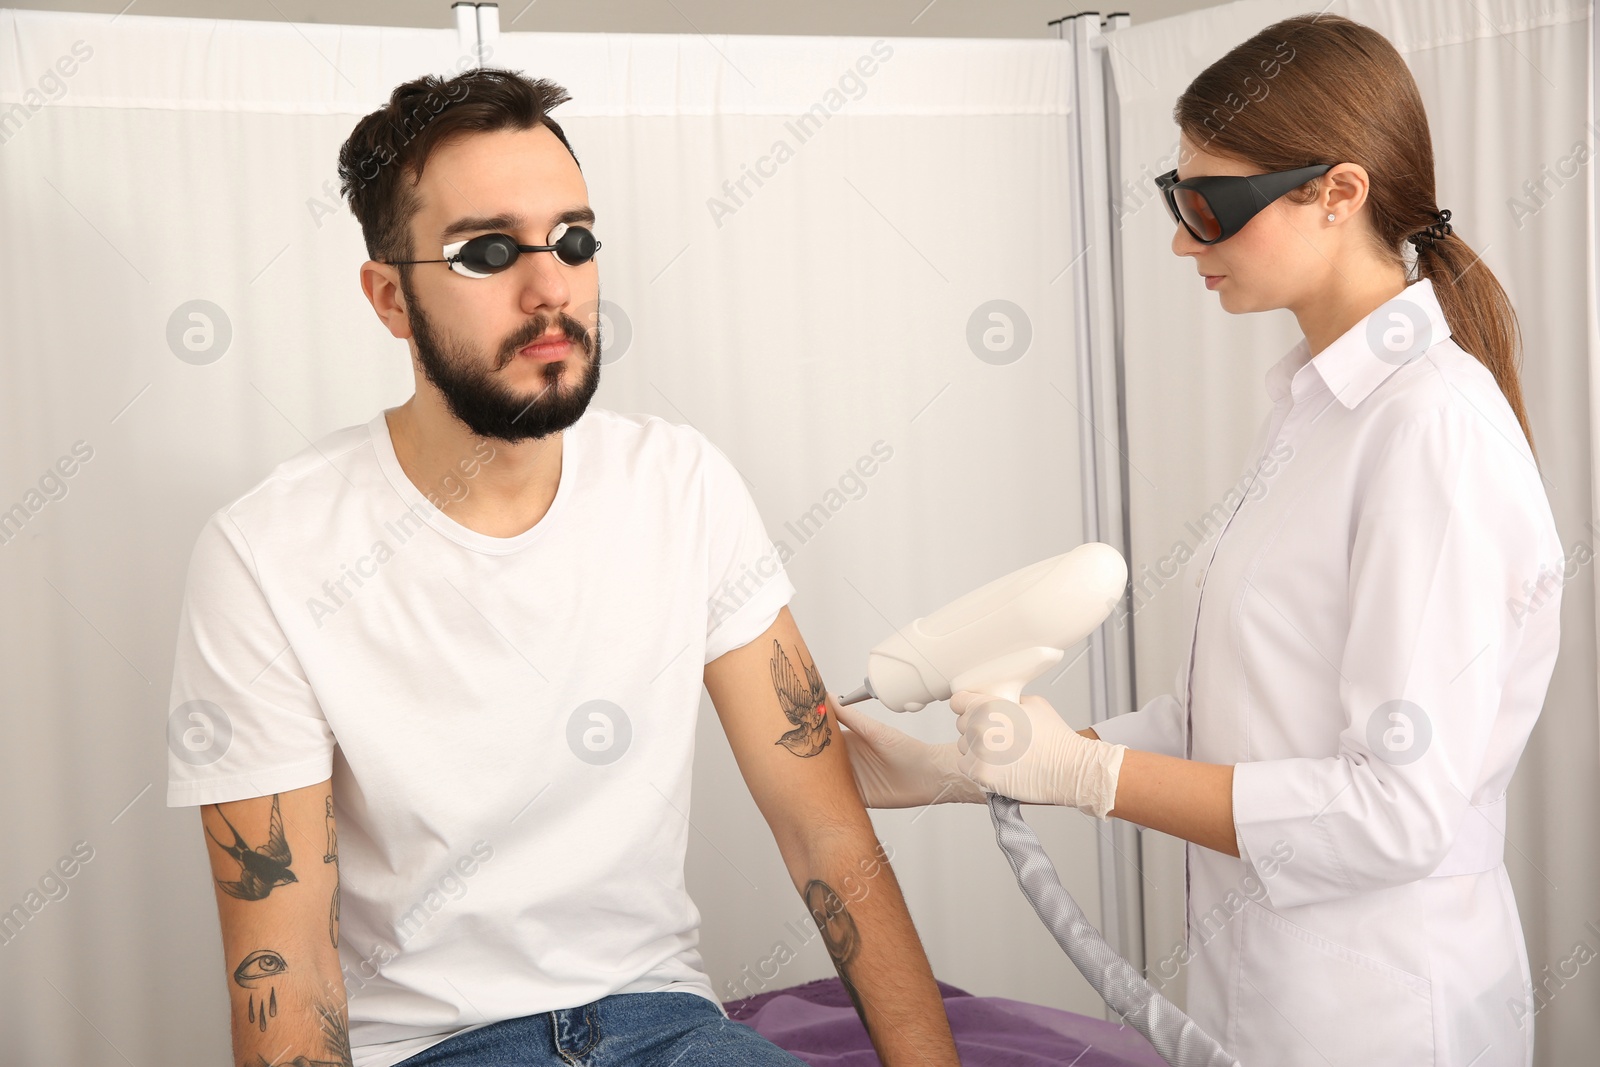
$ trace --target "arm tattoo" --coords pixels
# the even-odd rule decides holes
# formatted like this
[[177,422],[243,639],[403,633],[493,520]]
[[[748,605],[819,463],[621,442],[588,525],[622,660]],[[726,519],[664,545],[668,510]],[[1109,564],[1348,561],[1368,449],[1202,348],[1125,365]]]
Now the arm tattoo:
[[277,886],[298,881],[290,869],[291,853],[285,836],[278,795],[273,794],[267,841],[258,848],[251,848],[223,813],[219,804],[215,809],[233,835],[234,845],[224,845],[207,827],[206,831],[213,841],[241,865],[240,880],[230,882],[217,879],[218,887],[231,896],[246,900],[262,900]]
[[344,1013],[333,1003],[319,1000],[315,1005],[325,1045],[325,1052],[334,1058],[314,1058],[302,1055],[289,1059],[276,1058],[269,1062],[265,1056],[258,1055],[254,1062],[246,1067],[352,1067],[352,1055]]
[[801,758],[819,754],[831,742],[831,730],[827,718],[826,690],[814,663],[805,666],[803,678],[797,671],[775,638],[770,668],[777,696],[784,714],[794,728],[785,733],[775,742]]
[[327,847],[323,859],[325,863],[334,863],[335,873],[335,880],[330,907],[329,932],[333,947],[338,948],[338,932],[340,897],[340,872],[338,860],[332,795],[326,798],[325,813],[327,836]]
[[[233,973],[234,980],[241,987],[253,990],[263,982],[283,974],[288,969],[282,955],[270,949],[261,949],[250,953],[243,959]],[[256,993],[250,993],[248,999],[248,1019],[250,1024],[257,1026],[260,1032],[265,1032],[269,1015],[273,1017],[277,1015],[276,985],[271,985],[257,1008]]]
[[346,1067],[350,1067],[352,1056],[345,1013],[336,1005],[327,1001],[319,1001],[316,1006],[320,1019],[327,1051],[336,1057],[335,1062]]
[[859,954],[860,942],[859,930],[844,901],[829,885],[819,879],[813,879],[807,883],[803,894],[806,905],[818,927],[841,981],[865,1026],[866,1016],[861,999],[850,973],[850,966]]

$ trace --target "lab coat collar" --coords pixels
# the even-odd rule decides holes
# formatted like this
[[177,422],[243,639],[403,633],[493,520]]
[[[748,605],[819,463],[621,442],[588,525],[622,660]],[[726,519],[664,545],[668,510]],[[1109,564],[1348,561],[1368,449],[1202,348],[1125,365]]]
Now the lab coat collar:
[[[1450,336],[1451,331],[1438,302],[1431,279],[1423,278],[1408,285],[1403,292],[1355,324],[1314,358],[1309,358],[1309,343],[1304,337],[1266,374],[1266,389],[1274,405],[1291,394],[1300,401],[1323,385],[1347,408],[1352,410],[1396,370],[1419,357],[1425,350]],[[1395,339],[1410,341],[1410,347],[1397,352],[1391,347]]]

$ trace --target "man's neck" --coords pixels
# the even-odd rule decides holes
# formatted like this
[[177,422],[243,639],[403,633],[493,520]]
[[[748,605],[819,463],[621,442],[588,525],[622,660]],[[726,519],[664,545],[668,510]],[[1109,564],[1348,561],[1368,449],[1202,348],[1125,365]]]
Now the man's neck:
[[439,397],[431,399],[419,393],[402,405],[384,412],[397,460],[410,482],[452,520],[478,533],[498,537],[514,537],[541,521],[554,499],[562,475],[564,434],[558,433],[539,440],[526,440],[511,444],[499,439],[477,437],[452,415]]

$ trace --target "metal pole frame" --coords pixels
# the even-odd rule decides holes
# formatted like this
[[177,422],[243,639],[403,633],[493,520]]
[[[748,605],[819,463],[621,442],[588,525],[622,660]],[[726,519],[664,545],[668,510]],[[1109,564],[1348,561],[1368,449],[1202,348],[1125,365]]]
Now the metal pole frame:
[[477,64],[481,68],[486,50],[492,47],[499,33],[499,17],[498,2],[477,3],[472,0],[456,0],[451,6],[458,35],[458,45],[462,52],[474,56]]
[[[1125,12],[1102,19],[1098,12],[1082,12],[1051,23],[1074,56],[1069,142],[1070,166],[1079,180],[1069,193],[1082,500],[1085,541],[1100,541],[1116,547],[1131,564],[1123,346],[1122,258],[1114,192],[1120,188],[1118,108],[1105,35],[1131,23]],[[1103,933],[1109,943],[1141,972],[1146,972],[1140,828],[1117,819],[1100,826],[1097,852]],[[1090,638],[1087,653],[1092,724],[1133,709],[1132,590],[1124,590],[1122,604]]]

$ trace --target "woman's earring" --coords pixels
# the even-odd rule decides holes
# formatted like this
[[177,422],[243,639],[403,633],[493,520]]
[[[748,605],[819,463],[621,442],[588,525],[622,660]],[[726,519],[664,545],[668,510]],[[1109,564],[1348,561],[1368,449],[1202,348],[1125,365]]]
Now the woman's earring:
[[1333,213],[1329,213],[1327,217],[1328,221],[1332,222],[1336,221],[1336,215]]

